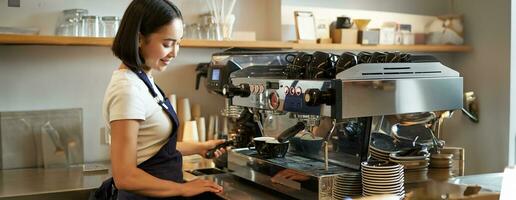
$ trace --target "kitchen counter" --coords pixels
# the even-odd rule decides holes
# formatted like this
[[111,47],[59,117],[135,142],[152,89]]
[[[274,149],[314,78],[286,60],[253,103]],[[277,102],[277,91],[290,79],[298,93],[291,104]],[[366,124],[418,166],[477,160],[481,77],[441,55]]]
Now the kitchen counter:
[[[0,199],[41,199],[39,195],[51,195],[60,194],[59,198],[54,199],[63,199],[64,195],[68,195],[65,199],[86,199],[90,192],[99,187],[103,180],[107,179],[111,176],[110,171],[106,170],[97,172],[84,172],[82,166],[77,166],[68,168],[45,169],[41,168],[29,169],[0,170]],[[439,197],[443,194],[455,194],[462,193],[466,187],[453,184],[454,183],[480,184],[485,185],[484,180],[490,180],[486,192],[495,191],[500,191],[502,173],[491,174],[475,175],[449,179],[435,179],[429,176],[429,180],[425,182],[406,184],[407,196],[416,199],[419,197],[428,197],[432,196]],[[224,192],[218,195],[225,199],[271,200],[280,199],[289,199],[289,197],[253,183],[239,178],[228,173],[202,176],[196,176],[188,172],[184,172],[184,176],[185,180],[190,180],[198,178],[213,180],[224,187]],[[189,171],[194,169],[209,168],[214,167],[213,163],[209,160],[198,158],[190,158],[184,160],[184,170]],[[105,166],[110,167],[106,163]]]
[[110,177],[109,171],[105,170],[97,172],[84,172],[82,165],[66,168],[54,168],[50,169],[38,168],[22,169],[0,170],[0,198],[45,194],[52,193],[56,193],[91,190],[98,187],[102,181]]
[[[30,196],[55,193],[80,192],[84,192],[80,196],[88,195],[89,193],[100,186],[102,182],[111,176],[109,163],[98,163],[102,166],[109,168],[105,170],[85,172],[83,169],[83,165],[72,166],[68,168],[34,168],[20,169],[0,170],[0,198],[16,197],[23,196]],[[185,157],[184,166],[184,170],[188,170],[202,168],[211,168],[215,165],[209,160],[192,157]],[[188,180],[195,178],[192,174],[184,172],[184,177]]]
[[[439,199],[446,197],[449,199],[457,199],[464,198],[463,194],[467,187],[467,185],[484,185],[486,180],[490,180],[487,188],[483,187],[478,194],[487,195],[494,195],[495,199],[498,195],[492,192],[499,192],[500,188],[495,185],[501,186],[501,177],[503,177],[503,173],[492,173],[490,174],[485,174],[466,176],[447,179],[435,179],[430,177],[427,181],[422,182],[405,184],[406,194],[406,200],[415,199]],[[201,178],[214,181],[224,187],[224,192],[218,195],[225,199],[237,199],[260,200],[293,199],[293,198],[277,192],[265,187],[254,184],[251,182],[226,173],[227,174],[221,174],[206,176],[202,176]],[[466,185],[458,185],[457,183],[468,184]],[[484,198],[488,200],[492,198]]]

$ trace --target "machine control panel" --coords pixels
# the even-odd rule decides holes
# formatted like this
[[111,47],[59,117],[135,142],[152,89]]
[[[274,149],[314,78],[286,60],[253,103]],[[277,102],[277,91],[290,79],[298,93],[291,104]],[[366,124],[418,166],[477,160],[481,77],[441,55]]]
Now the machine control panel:
[[[321,115],[324,109],[324,115],[331,115],[331,106],[333,106],[334,99],[335,97],[333,89],[335,83],[331,80],[300,80],[278,79],[244,78],[233,78],[232,80],[234,85],[248,85],[250,95],[247,97],[235,95],[233,99],[233,104],[241,106],[252,107],[262,109],[284,111],[308,114],[317,115]],[[320,92],[314,94],[310,93],[313,99],[308,99],[311,101],[305,101],[305,95],[309,89],[315,89]]]

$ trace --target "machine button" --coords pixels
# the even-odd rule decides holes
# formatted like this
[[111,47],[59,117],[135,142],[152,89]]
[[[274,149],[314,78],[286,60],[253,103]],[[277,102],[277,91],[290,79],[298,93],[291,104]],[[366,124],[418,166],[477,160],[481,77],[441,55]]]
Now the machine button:
[[255,85],[250,85],[250,92],[253,94],[255,94],[256,90],[255,89]]
[[290,89],[287,85],[286,87],[285,85],[284,90],[285,95],[288,95],[290,90]]
[[302,93],[302,89],[300,87],[296,87],[295,91],[295,95],[298,96],[300,96]]
[[295,95],[295,87],[291,87],[289,93],[291,95]]
[[265,89],[264,85],[260,84],[259,87],[259,93],[263,93],[265,90]]

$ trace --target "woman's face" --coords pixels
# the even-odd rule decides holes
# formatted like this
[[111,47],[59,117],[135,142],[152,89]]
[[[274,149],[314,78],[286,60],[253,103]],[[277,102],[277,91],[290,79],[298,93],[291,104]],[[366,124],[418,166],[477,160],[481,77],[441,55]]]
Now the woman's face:
[[182,20],[174,20],[169,23],[162,26],[157,31],[146,36],[141,36],[140,47],[140,52],[143,57],[145,61],[145,65],[151,69],[159,71],[164,71],[172,59],[176,57],[179,50],[179,44],[183,36],[183,27]]

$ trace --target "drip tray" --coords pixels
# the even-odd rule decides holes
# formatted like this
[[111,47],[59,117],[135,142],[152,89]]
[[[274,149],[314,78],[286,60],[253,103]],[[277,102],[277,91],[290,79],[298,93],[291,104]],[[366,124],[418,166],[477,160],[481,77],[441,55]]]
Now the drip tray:
[[202,176],[207,175],[220,174],[225,173],[227,172],[216,168],[201,168],[203,169],[187,170],[185,171],[196,176]]

